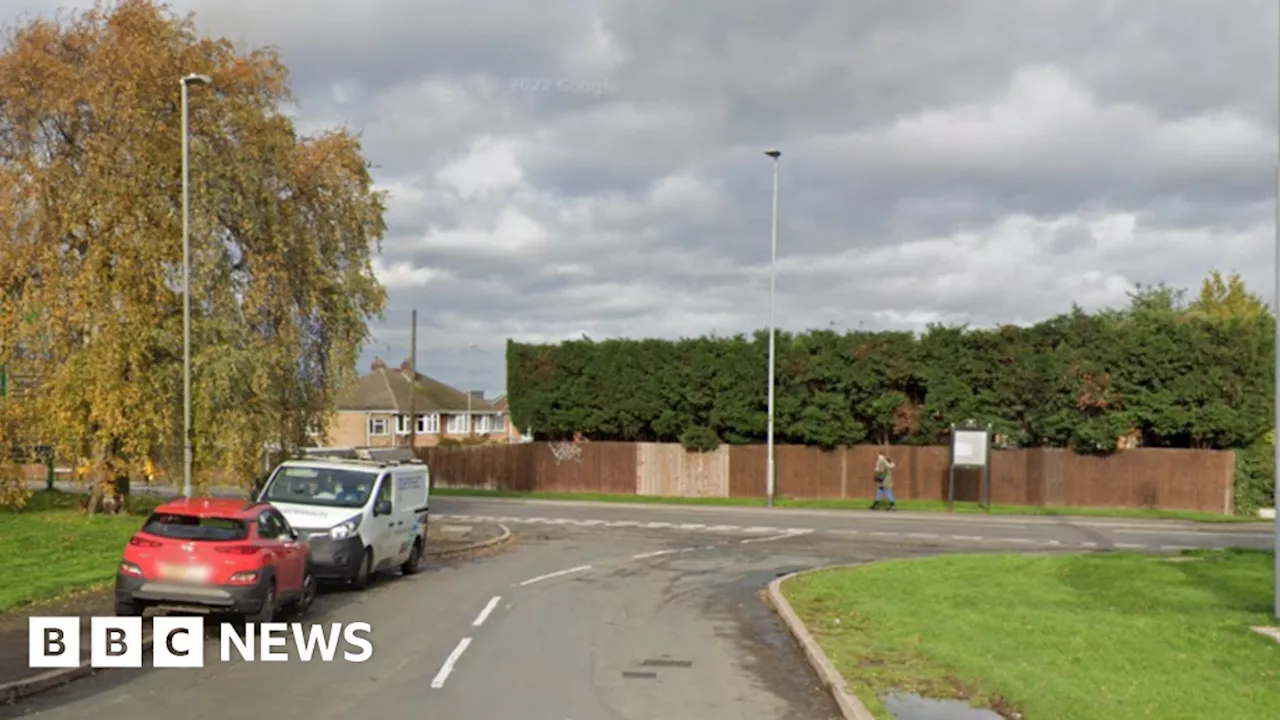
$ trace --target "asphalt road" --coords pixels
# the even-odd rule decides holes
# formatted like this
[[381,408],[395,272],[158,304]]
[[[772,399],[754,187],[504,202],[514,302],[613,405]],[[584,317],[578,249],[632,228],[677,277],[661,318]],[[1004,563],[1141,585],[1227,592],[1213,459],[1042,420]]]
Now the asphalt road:
[[372,623],[375,655],[364,664],[217,662],[192,670],[113,670],[0,710],[0,717],[24,716],[66,720],[112,715],[147,720],[183,716],[221,720],[230,709],[248,708],[281,718],[349,718],[353,713],[412,714],[435,718],[518,718],[532,720],[825,720],[838,715],[787,636],[757,595],[778,574],[824,564],[962,551],[1011,550],[1072,551],[1141,545],[1147,548],[1233,545],[1271,547],[1270,528],[1155,522],[718,508],[663,507],[437,497],[432,512],[449,522],[488,517],[512,526],[521,539],[506,552],[482,559],[437,564],[421,576],[385,580],[364,593],[340,593],[323,598],[310,621]]

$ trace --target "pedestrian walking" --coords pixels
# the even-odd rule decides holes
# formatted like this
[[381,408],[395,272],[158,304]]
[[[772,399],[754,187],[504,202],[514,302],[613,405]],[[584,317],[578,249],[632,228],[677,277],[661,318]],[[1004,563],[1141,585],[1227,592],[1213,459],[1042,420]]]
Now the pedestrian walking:
[[893,471],[896,466],[894,462],[882,451],[878,453],[875,465],[875,475],[876,489],[875,500],[870,509],[878,509],[883,501],[887,501],[886,510],[896,510],[896,501],[892,491],[893,477]]

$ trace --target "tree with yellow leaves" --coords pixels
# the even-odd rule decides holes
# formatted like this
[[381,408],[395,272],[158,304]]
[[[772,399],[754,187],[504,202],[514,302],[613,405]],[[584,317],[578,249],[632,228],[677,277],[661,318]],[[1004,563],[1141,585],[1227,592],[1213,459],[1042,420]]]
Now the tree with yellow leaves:
[[368,336],[368,320],[382,313],[386,297],[370,266],[384,231],[385,197],[375,190],[357,137],[342,129],[302,138],[281,108],[290,98],[287,70],[272,50],[237,48],[227,40],[200,36],[191,16],[179,17],[150,0],[126,0],[53,20],[36,20],[10,30],[0,54],[0,362],[26,374],[36,388],[23,398],[0,398],[0,437],[20,431],[20,444],[50,443],[64,459],[86,459],[107,496],[117,476],[141,473],[153,461],[172,469],[182,456],[182,354],[180,77],[194,72],[212,77],[212,86],[193,88],[190,95],[193,407],[195,480],[205,484],[213,474],[247,483],[261,463],[265,443],[295,446],[305,441],[305,429],[324,423]]
[[1220,319],[1233,318],[1251,319],[1266,316],[1270,312],[1266,303],[1256,295],[1249,291],[1239,273],[1235,272],[1225,275],[1214,268],[1203,281],[1200,294],[1187,308],[1190,313],[1200,316]]

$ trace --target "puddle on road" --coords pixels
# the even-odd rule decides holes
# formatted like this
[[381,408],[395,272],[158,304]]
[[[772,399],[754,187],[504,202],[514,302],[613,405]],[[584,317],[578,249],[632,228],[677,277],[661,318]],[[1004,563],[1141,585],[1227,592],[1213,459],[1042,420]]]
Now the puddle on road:
[[1004,720],[1000,715],[990,710],[974,708],[964,701],[930,699],[907,693],[891,693],[881,697],[882,702],[896,720]]

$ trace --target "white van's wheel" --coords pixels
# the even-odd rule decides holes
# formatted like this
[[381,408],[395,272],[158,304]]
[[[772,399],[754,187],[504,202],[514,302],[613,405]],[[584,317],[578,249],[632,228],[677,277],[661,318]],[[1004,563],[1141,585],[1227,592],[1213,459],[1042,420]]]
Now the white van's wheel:
[[403,574],[408,575],[416,574],[422,569],[423,551],[422,542],[421,538],[416,538],[410,553],[409,557],[401,567]]
[[368,585],[370,576],[372,571],[373,555],[371,549],[365,549],[364,558],[356,575],[351,582],[352,589],[359,590],[365,589]]

